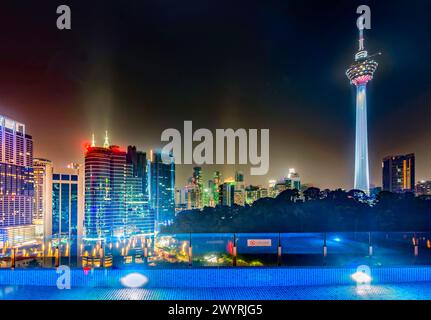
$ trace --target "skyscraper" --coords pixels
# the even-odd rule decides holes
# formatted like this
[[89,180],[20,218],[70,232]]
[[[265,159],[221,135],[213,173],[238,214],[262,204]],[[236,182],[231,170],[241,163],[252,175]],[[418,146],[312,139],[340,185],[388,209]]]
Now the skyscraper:
[[238,205],[243,206],[245,205],[245,188],[244,175],[242,171],[236,171],[235,174],[235,188],[234,203]]
[[219,204],[219,188],[222,183],[222,175],[219,171],[215,171],[212,179],[208,186],[209,186],[210,191],[208,191],[212,194],[210,202],[211,203],[215,206],[218,204]]
[[409,154],[407,155],[389,156],[383,159],[382,169],[383,171],[383,190],[397,193],[408,192],[415,192],[415,154]]
[[203,191],[202,172],[202,168],[200,167],[194,167],[193,169],[193,173],[190,186],[190,193],[193,193],[192,197],[193,199],[191,200],[193,209],[194,208],[202,208],[203,206]]
[[127,154],[126,193],[126,215],[127,219],[126,224],[127,225],[126,234],[130,236],[149,235],[153,235],[155,226],[154,213],[149,204],[148,177],[148,163],[145,152],[137,151],[135,147],[129,146]]
[[87,147],[85,154],[85,230],[86,238],[93,239],[102,239],[112,236],[124,236],[126,232],[126,179],[127,175],[126,156],[126,152],[122,151],[118,146],[109,146],[109,141],[106,139],[103,147],[96,147],[94,143]]
[[32,224],[33,214],[33,198],[34,194],[33,167],[33,144],[32,137],[26,133],[25,125],[0,115],[0,248],[4,242],[8,241],[13,244],[15,243],[24,242],[34,239],[35,233],[35,229]]
[[162,153],[157,151],[152,153],[151,160],[151,171],[150,175],[151,179],[150,190],[150,202],[151,206],[155,211],[156,231],[159,231],[159,226],[169,224],[173,219],[175,215],[175,165],[173,157],[170,155],[170,163],[164,163],[162,159]]
[[83,166],[76,164],[70,164],[67,168],[63,168],[59,170],[54,170],[52,177],[52,213],[45,216],[44,223],[46,231],[45,236],[68,239],[72,240],[76,245],[77,239],[83,235],[84,213],[84,181]]
[[373,55],[369,56],[364,46],[364,37],[363,26],[359,30],[359,49],[355,56],[355,62],[350,66],[346,72],[346,74],[352,85],[356,86],[356,128],[355,151],[355,167],[354,188],[369,193],[369,171],[368,148],[367,119],[367,99],[366,94],[367,83],[373,79],[374,73],[378,67],[378,63],[372,59]]
[[149,175],[149,163],[146,152],[138,151],[135,146],[128,146],[127,157],[127,163],[132,165],[133,172],[133,176],[141,178],[142,182],[142,190],[145,200],[148,201],[149,197],[149,189],[148,185]]
[[235,202],[235,183],[232,181],[228,181],[219,186],[219,204],[223,206],[232,206]]
[[50,160],[38,158],[33,160],[34,174],[34,191],[33,214],[33,223],[36,227],[36,236],[41,237],[47,236],[51,234],[51,224],[47,225],[46,219],[51,219],[52,211],[52,186],[53,168],[53,164]]

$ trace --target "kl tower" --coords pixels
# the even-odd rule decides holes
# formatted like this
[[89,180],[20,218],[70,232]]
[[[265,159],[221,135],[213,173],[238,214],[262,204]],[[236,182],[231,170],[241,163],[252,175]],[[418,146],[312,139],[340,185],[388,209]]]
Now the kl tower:
[[359,48],[356,54],[354,63],[350,66],[346,72],[346,74],[350,81],[350,83],[356,87],[356,128],[355,151],[355,168],[354,189],[361,190],[368,194],[369,194],[369,171],[368,148],[367,119],[367,99],[366,95],[367,83],[373,79],[374,74],[379,64],[371,58],[376,55],[369,56],[364,45],[364,26],[358,26],[359,30]]

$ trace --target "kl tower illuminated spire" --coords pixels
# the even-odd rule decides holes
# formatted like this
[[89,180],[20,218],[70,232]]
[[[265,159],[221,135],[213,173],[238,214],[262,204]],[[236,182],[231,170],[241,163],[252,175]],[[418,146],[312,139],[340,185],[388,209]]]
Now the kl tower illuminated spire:
[[350,81],[356,88],[356,128],[355,151],[355,171],[354,188],[369,194],[369,171],[368,148],[367,119],[367,101],[366,93],[367,83],[373,79],[374,74],[379,64],[371,58],[376,55],[369,56],[364,45],[364,26],[359,27],[359,49],[355,56],[355,62],[350,66],[346,72],[346,74]]

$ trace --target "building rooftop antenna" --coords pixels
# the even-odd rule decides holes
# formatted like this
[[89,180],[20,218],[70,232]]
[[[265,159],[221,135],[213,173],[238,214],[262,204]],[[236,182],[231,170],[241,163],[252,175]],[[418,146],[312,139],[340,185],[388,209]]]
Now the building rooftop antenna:
[[104,145],[102,146],[105,148],[109,148],[110,144],[109,142],[108,131],[105,131]]

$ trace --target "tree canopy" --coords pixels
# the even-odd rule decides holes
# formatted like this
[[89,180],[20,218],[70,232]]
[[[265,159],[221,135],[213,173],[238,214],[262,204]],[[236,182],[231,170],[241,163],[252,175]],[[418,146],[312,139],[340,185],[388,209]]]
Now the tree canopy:
[[164,227],[161,231],[167,233],[233,233],[296,232],[328,232],[335,231],[339,232],[382,231],[429,231],[430,227],[431,200],[427,197],[415,197],[412,193],[396,194],[388,192],[381,192],[374,201],[369,199],[362,191],[354,190],[347,192],[341,189],[332,191],[326,190],[322,192],[316,188],[309,188],[303,192],[303,200],[299,199],[299,190],[287,190],[281,193],[275,198],[263,198],[256,201],[251,205],[226,207],[227,206],[207,207],[202,209],[188,210],[178,213],[172,225]]

